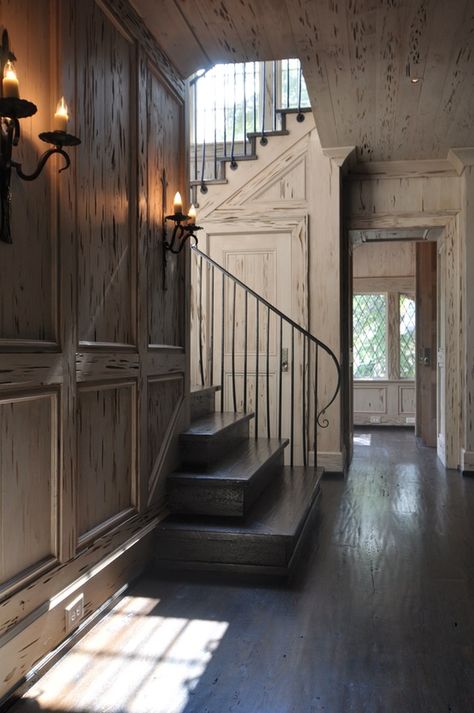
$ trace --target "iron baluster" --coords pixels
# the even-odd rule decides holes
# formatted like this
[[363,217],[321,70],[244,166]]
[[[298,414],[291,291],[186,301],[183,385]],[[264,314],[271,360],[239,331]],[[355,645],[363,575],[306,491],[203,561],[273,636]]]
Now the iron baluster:
[[256,62],[253,62],[253,132],[256,133],[257,129],[257,79]]
[[277,64],[274,60],[272,63],[272,130],[276,132],[277,126],[277,85],[276,66]]
[[195,181],[198,181],[198,82],[193,84],[193,97],[194,103],[193,107],[194,111],[194,173]]
[[270,310],[267,306],[267,322],[266,345],[266,394],[267,416],[267,436],[270,440],[271,434],[270,411]]
[[231,151],[231,155],[230,168],[234,170],[237,168],[237,163],[235,160],[235,142],[236,120],[236,66],[234,63],[234,72],[233,95],[233,103],[232,126],[232,134]]
[[291,334],[291,395],[290,418],[291,423],[290,430],[290,465],[293,466],[294,464],[294,381],[295,383],[294,374],[295,350],[295,341],[294,334],[295,330],[292,325]]
[[256,302],[256,334],[255,357],[255,438],[258,438],[258,434],[259,400],[259,300],[257,297]]
[[221,377],[220,381],[221,389],[221,412],[224,412],[224,370],[225,332],[225,280],[226,276],[222,274],[222,293],[221,316]]
[[232,382],[233,402],[234,412],[237,412],[236,385],[235,360],[235,344],[236,322],[236,290],[237,286],[234,281],[233,288],[233,308],[232,331]]
[[246,72],[247,64],[245,63],[241,66],[243,66],[243,136],[244,152],[244,156],[247,156],[247,105],[246,82]]
[[202,334],[203,326],[202,301],[203,290],[202,289],[202,273],[203,261],[202,257],[199,257],[199,360],[201,380],[201,385],[205,386],[204,368],[203,359],[203,338]]
[[279,367],[279,383],[278,396],[279,400],[278,409],[278,438],[281,439],[282,435],[282,391],[283,355],[283,320],[280,315],[280,337],[279,342],[280,346]]
[[303,464],[306,468],[307,464],[307,455],[306,432],[306,337],[303,336],[303,356],[302,379],[302,437],[303,459]]
[[218,172],[217,168],[218,164],[217,159],[217,103],[215,98],[214,103],[214,179],[218,179]]
[[210,336],[209,340],[210,344],[210,353],[209,357],[210,363],[209,370],[210,368],[210,384],[213,385],[214,383],[214,314],[215,292],[215,278],[214,265],[211,266],[211,293],[210,300],[211,298],[210,315],[211,319],[210,332]]
[[244,361],[243,392],[243,410],[245,414],[247,411],[247,383],[248,361],[248,293],[249,292],[245,291],[244,302]]
[[317,431],[318,421],[317,417],[318,411],[318,371],[319,351],[319,347],[320,346],[316,345],[315,350],[315,360],[314,383],[314,467],[317,468],[317,451],[318,435]]
[[269,142],[265,134],[265,125],[266,103],[266,63],[264,60],[263,65],[263,79],[261,84],[262,88],[262,99],[261,104],[262,110],[261,129],[261,133],[260,144],[265,145]]

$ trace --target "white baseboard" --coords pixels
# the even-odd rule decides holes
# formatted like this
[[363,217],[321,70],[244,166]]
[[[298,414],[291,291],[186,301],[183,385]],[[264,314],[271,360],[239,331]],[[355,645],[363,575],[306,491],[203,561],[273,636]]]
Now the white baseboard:
[[465,471],[474,472],[474,451],[470,451],[465,449],[461,449],[461,461],[460,465],[463,472]]
[[[318,451],[318,466],[324,468],[325,472],[344,473],[345,459],[344,455],[342,451],[333,452],[324,452]],[[314,465],[314,451],[309,451],[309,464]]]

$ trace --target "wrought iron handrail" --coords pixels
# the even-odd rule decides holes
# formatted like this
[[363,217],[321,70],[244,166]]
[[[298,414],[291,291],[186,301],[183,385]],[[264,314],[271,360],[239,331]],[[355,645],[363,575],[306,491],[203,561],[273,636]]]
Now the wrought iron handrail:
[[[253,298],[256,304],[255,365],[255,436],[259,431],[259,414],[258,379],[261,373],[259,365],[260,351],[260,306],[266,310],[266,351],[264,355],[265,369],[267,436],[271,438],[270,417],[270,313],[279,321],[279,341],[280,345],[278,397],[278,437],[282,438],[282,403],[283,341],[284,322],[291,335],[291,383],[290,388],[291,400],[289,436],[290,444],[290,464],[294,465],[295,397],[295,333],[299,334],[302,341],[301,390],[302,394],[301,421],[303,465],[307,466],[308,423],[312,396],[314,421],[313,438],[314,463],[316,467],[317,441],[317,426],[324,429],[329,426],[329,421],[325,414],[337,397],[341,384],[341,368],[336,356],[330,347],[209,256],[194,245],[192,250],[199,262],[197,312],[199,319],[198,357],[201,386],[213,385],[216,361],[214,353],[215,346],[215,270],[222,275],[220,354],[221,408],[223,412],[225,400],[224,387],[225,280],[229,280],[233,285],[231,366],[232,370],[232,398],[234,410],[237,411],[236,382],[236,293],[237,287],[244,291],[244,316],[243,323],[245,332],[243,378],[243,411],[247,411],[248,402],[247,383],[249,374],[248,361],[248,330],[249,298]],[[318,403],[318,390],[319,348],[327,354],[335,367],[337,384],[322,408]],[[209,369],[205,365],[203,335],[203,279],[202,270],[203,260],[211,272],[208,285],[209,309]],[[310,374],[311,344],[315,350],[313,381]],[[206,384],[206,371],[210,376],[210,383]]]
[[227,161],[231,169],[236,170],[240,160],[248,160],[255,157],[255,149],[257,138],[262,146],[267,144],[270,136],[286,130],[286,113],[297,112],[297,121],[304,121],[306,111],[311,111],[300,63],[296,60],[281,60],[269,62],[250,62],[212,67],[196,75],[189,81],[190,131],[191,160],[190,171],[193,201],[197,203],[197,190],[207,194],[207,183],[223,180],[222,165]]

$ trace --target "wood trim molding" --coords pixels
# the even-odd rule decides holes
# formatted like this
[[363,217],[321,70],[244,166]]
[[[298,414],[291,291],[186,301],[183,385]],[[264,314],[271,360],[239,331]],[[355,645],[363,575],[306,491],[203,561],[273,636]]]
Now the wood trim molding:
[[474,473],[474,451],[470,451],[465,449],[461,449],[460,469],[464,473]]
[[353,293],[392,292],[408,292],[414,293],[415,289],[415,276],[393,277],[353,277]]
[[[317,457],[318,467],[322,467],[326,473],[343,473],[345,469],[345,460],[344,453],[341,451],[328,452],[318,451]],[[309,463],[314,463],[314,451],[309,451]]]
[[457,169],[448,153],[448,159],[405,160],[397,161],[373,161],[355,164],[346,177],[348,181],[354,181],[364,179],[421,178],[442,177],[458,176]]
[[458,176],[462,175],[466,167],[474,165],[474,147],[466,147],[464,148],[457,148],[451,149],[448,153],[448,160],[455,169]]

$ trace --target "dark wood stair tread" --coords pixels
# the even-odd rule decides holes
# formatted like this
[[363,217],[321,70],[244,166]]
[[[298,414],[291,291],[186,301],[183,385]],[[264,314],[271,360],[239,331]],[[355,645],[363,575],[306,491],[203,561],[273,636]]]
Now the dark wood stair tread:
[[190,427],[179,436],[184,440],[196,437],[203,438],[212,438],[225,432],[226,429],[232,428],[236,425],[248,421],[253,417],[253,413],[241,414],[237,414],[233,412],[213,412],[197,419],[191,423]]
[[160,523],[159,530],[178,534],[195,533],[196,537],[208,535],[226,538],[232,537],[253,536],[290,539],[296,538],[308,512],[319,489],[322,469],[286,466],[282,468],[281,474],[275,477],[271,487],[266,489],[245,518],[238,522],[224,518],[170,516]]
[[230,484],[238,482],[244,484],[249,482],[254,474],[271,458],[284,448],[288,443],[288,439],[255,439],[251,438],[239,445],[223,460],[200,471],[192,471],[188,469],[173,472],[167,479],[173,483],[204,482],[209,485],[215,483],[216,485],[229,483]]

